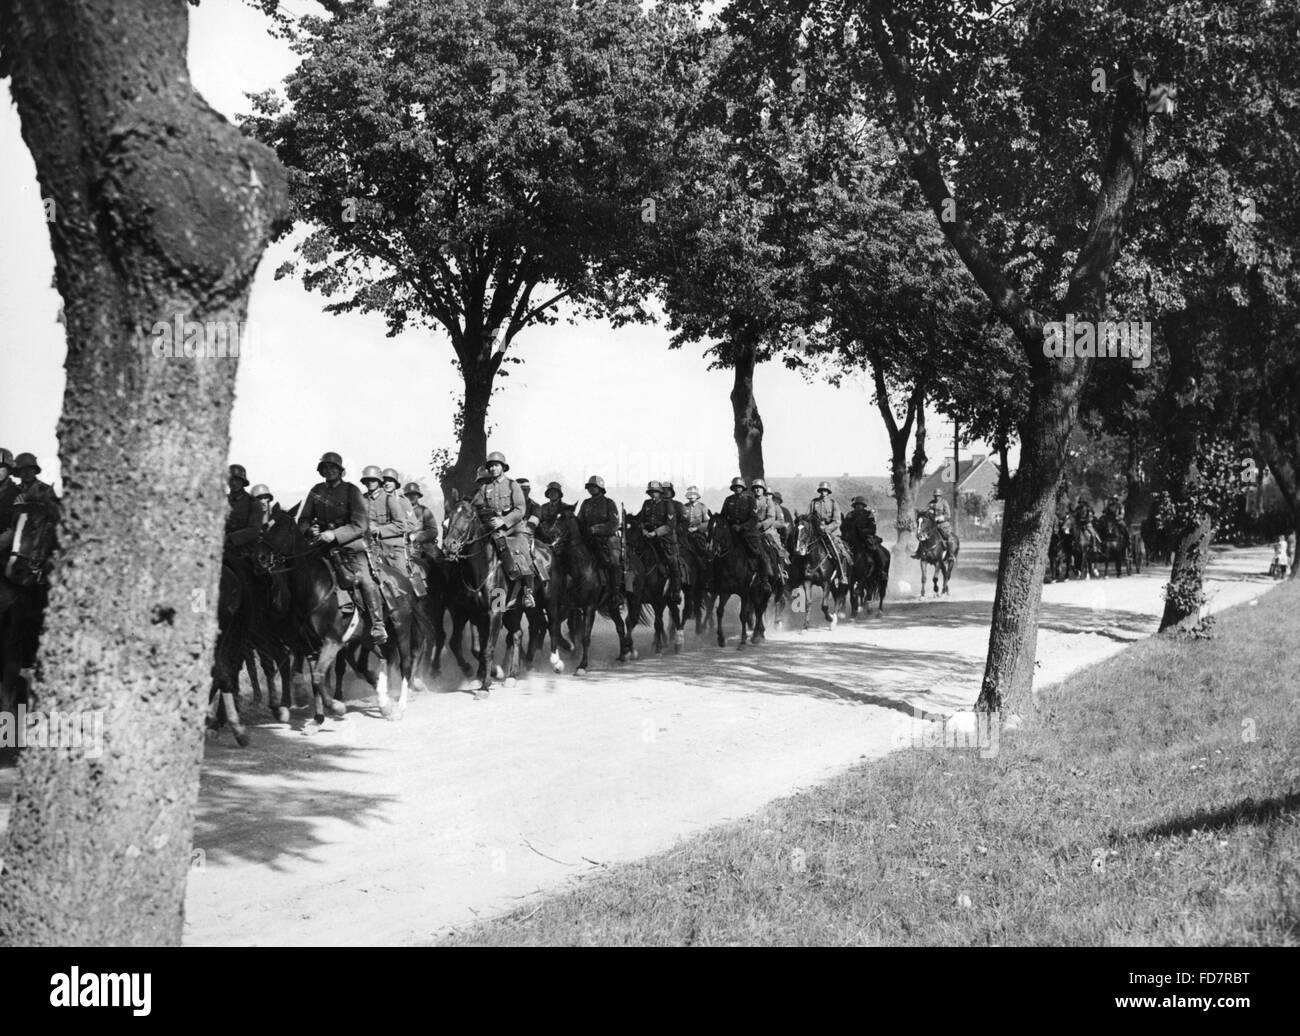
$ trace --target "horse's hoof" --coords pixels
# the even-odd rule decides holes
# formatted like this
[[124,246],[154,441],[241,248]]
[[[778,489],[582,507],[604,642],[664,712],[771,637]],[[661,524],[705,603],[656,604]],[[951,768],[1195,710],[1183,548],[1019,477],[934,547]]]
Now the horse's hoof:
[[344,717],[347,713],[347,708],[345,703],[341,701],[335,700],[330,703],[330,708],[331,714],[337,718]]
[[321,726],[323,722],[323,716],[313,719],[309,719],[304,725],[301,732],[304,736],[309,736],[317,734],[321,730]]
[[482,688],[474,690],[474,700],[487,700],[489,697],[489,690]]
[[429,689],[421,677],[416,677],[411,684],[413,690],[419,692],[427,692]]
[[575,672],[575,676],[582,677],[588,674],[587,668],[579,667]]
[[236,733],[235,738],[236,742],[239,747],[244,748],[248,746],[250,742],[250,739],[247,733]]
[[286,724],[290,723],[290,712],[288,708],[283,706],[276,710],[276,718],[278,722]]
[[505,679],[504,683],[505,689],[512,689],[516,687],[517,681],[515,677],[510,677]]
[[550,661],[551,667],[554,673],[559,674],[563,674],[565,670],[565,664],[556,652],[552,654]]
[[393,717],[394,708],[391,702],[381,702],[379,706],[381,714],[387,719],[392,719]]
[[405,710],[404,708],[397,707],[390,710],[387,719],[392,722],[400,721],[404,718]]
[[717,637],[717,647],[725,647],[725,638],[721,636]]
[[494,675],[494,679],[500,680],[504,678],[504,671],[502,667],[498,665],[494,667],[493,673]]
[[630,653],[630,657],[632,661],[639,660],[639,652],[634,649]]

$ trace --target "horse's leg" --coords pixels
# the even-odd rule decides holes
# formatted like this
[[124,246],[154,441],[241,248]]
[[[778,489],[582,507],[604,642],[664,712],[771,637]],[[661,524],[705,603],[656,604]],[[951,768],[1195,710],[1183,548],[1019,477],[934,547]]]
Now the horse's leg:
[[504,670],[504,681],[506,688],[515,688],[517,680],[523,638],[522,627],[523,611],[520,609],[506,614],[502,619],[506,632],[506,656]]
[[[575,675],[582,676],[587,674],[589,667],[589,657],[590,643],[595,620],[598,609],[595,601],[589,601],[584,607],[582,612],[581,645],[581,656]],[[622,637],[622,622],[616,622],[620,637]]]
[[482,645],[483,659],[480,665],[480,687],[475,693],[475,699],[485,698],[489,695],[495,668],[496,649],[503,621],[503,612],[492,609],[489,613]]
[[726,640],[723,624],[723,615],[729,594],[726,590],[720,590],[716,597],[716,623],[717,645],[724,648]]
[[674,653],[680,653],[684,646],[683,619],[677,597],[673,597],[669,605],[673,649]]
[[748,587],[739,594],[740,602],[740,637],[737,650],[743,649],[748,642],[749,630],[752,623],[752,591]]
[[263,699],[261,683],[257,673],[258,658],[256,649],[250,646],[245,652],[243,660],[243,667],[247,674],[252,692],[253,704],[261,704]]

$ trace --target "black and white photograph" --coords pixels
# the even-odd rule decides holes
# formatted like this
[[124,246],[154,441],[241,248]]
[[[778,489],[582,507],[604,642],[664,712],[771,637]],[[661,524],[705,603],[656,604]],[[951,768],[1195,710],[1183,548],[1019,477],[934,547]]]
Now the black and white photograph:
[[103,958],[39,957],[35,1001],[148,1015],[165,977],[127,950],[331,947],[330,972],[376,948],[664,947],[1059,948],[1105,952],[1058,981],[1098,1009],[1248,1010],[1266,1003],[1260,950],[1300,946],[1300,581],[1300,0],[0,0],[0,947],[105,950]]

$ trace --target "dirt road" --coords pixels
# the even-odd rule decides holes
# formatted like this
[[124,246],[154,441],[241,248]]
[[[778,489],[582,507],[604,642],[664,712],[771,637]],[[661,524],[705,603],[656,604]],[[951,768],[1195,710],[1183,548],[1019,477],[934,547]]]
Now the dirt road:
[[[808,633],[770,630],[767,645],[736,651],[734,617],[727,649],[687,633],[684,653],[654,658],[644,634],[637,640],[642,659],[623,667],[614,662],[612,629],[601,630],[592,673],[583,678],[539,673],[478,703],[454,681],[415,698],[400,724],[380,719],[372,699],[356,699],[347,718],[308,738],[300,732],[305,713],[295,711],[291,729],[268,723],[251,728],[252,746],[240,751],[228,736],[207,745],[194,845],[203,854],[189,880],[185,944],[407,944],[428,942],[448,928],[502,911],[579,875],[665,849],[684,835],[726,821],[909,741],[917,733],[912,708],[941,713],[967,708],[976,696],[988,634],[997,551],[992,545],[965,544],[949,600],[887,600],[885,616],[827,628],[817,609]],[[1040,688],[1155,631],[1167,569],[1128,578],[1047,585],[1038,647]],[[1213,610],[1247,600],[1267,589],[1268,549],[1216,552],[1207,586]],[[1,794],[15,771],[0,770]]]

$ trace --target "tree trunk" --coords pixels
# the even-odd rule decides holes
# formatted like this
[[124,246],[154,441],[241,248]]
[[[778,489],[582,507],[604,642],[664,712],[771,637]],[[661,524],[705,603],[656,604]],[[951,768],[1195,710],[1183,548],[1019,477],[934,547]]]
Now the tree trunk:
[[1203,580],[1215,523],[1203,512],[1195,524],[1185,529],[1179,538],[1173,560],[1170,580],[1166,588],[1166,598],[1160,626],[1160,633],[1175,628],[1182,630],[1194,628],[1200,623],[1200,610],[1205,601],[1203,590]]
[[1005,509],[998,574],[986,666],[977,709],[994,712],[1024,699],[1032,690],[1039,613],[1059,480],[1064,469],[1066,444],[1077,413],[1078,392],[1061,385],[1035,383],[1028,413],[1020,426],[1020,460]]
[[273,221],[286,211],[284,174],[270,151],[243,136],[193,92],[186,68],[188,8],[183,0],[4,0],[0,4],[0,73],[12,75],[12,90],[43,195],[56,203],[51,235],[68,341],[66,388],[58,431],[65,495],[61,539],[34,690],[40,709],[103,717],[102,747],[24,750],[0,877],[0,944],[179,944],[216,618],[230,415],[238,357],[168,355],[155,329],[187,320],[241,327],[250,285]]
[[[1265,461],[1289,510],[1291,531],[1296,543],[1300,545],[1300,486],[1297,482],[1297,465],[1284,454],[1276,435],[1266,427],[1262,427],[1257,441]],[[1292,457],[1300,456],[1300,443],[1293,443]],[[1289,578],[1296,579],[1296,571],[1300,566],[1293,564],[1289,572]],[[1300,546],[1296,553],[1300,556]]]
[[[890,419],[887,424],[891,447],[891,482],[897,510],[895,523],[896,537],[891,549],[890,575],[891,591],[896,594],[909,593],[912,586],[908,574],[916,574],[912,557],[917,545],[915,512],[917,490],[924,478],[924,470],[927,460],[925,452],[926,433],[923,395],[917,392],[907,418],[900,428]],[[910,465],[906,461],[907,440],[914,419],[916,428],[916,440]]]
[[763,422],[756,403],[753,386],[754,372],[757,360],[757,346],[751,342],[738,347],[734,368],[734,384],[730,396],[733,410],[734,434],[741,476],[748,485],[754,478],[765,478],[762,444],[763,432]]
[[484,464],[487,453],[487,417],[496,374],[501,363],[501,354],[484,356],[481,348],[472,345],[463,351],[459,362],[464,384],[464,393],[456,424],[459,449],[455,463],[440,479],[445,504],[453,500],[453,489],[463,498],[473,495],[477,488],[475,478],[476,470]]

